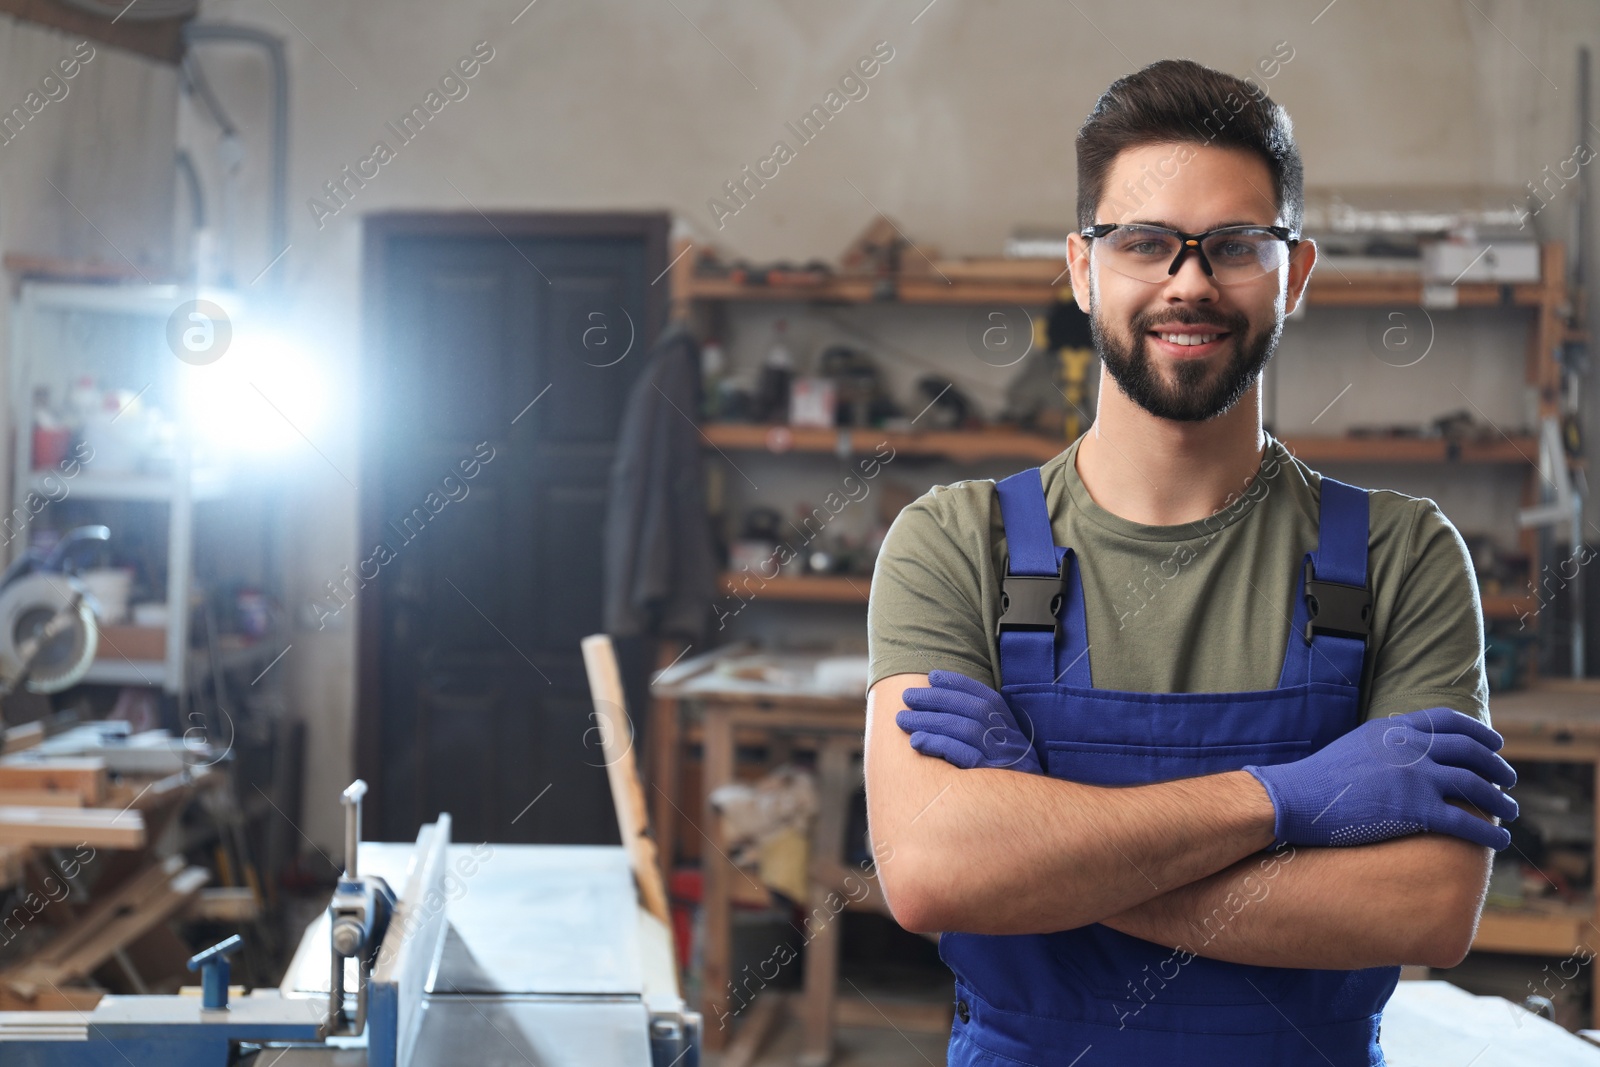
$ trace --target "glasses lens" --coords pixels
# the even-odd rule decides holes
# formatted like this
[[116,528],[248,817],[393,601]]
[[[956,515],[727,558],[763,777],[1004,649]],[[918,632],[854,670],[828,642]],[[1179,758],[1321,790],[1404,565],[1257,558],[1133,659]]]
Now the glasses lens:
[[1155,282],[1165,281],[1168,277],[1168,269],[1179,249],[1180,241],[1174,234],[1157,229],[1139,226],[1122,226],[1095,240],[1095,249],[1101,255],[1104,265],[1121,274],[1140,281]]
[[1288,244],[1265,229],[1240,228],[1220,231],[1207,237],[1201,245],[1218,284],[1227,285],[1251,281],[1275,271],[1287,261]]

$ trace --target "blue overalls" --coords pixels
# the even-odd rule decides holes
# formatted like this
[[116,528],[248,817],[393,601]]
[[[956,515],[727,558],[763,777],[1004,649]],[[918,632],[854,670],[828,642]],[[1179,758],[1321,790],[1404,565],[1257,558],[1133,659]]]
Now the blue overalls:
[[[1230,693],[1142,693],[1096,689],[1091,680],[1082,585],[1072,549],[1055,545],[1039,468],[1005,478],[997,486],[1009,554],[998,640],[1002,693],[1050,776],[1106,787],[1151,783],[1298,760],[1359,725],[1359,693],[1371,603],[1367,585],[1368,499],[1364,490],[1322,478],[1318,548],[1305,554],[1288,645],[1277,689]],[[957,1008],[947,1061],[953,1065],[1166,1065],[1246,1067],[1308,1063],[1371,1067],[1384,1063],[1377,1039],[1381,1013],[1398,980],[1398,966],[1346,971],[1241,965],[1186,954],[1094,924],[1072,930],[1034,935],[943,934],[940,955],[956,976]],[[1232,918],[1223,912],[1213,929]]]

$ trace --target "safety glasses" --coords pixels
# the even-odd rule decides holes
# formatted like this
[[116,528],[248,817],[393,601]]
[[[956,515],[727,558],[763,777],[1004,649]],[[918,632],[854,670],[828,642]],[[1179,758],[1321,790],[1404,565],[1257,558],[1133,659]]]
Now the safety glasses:
[[1206,274],[1220,285],[1236,285],[1251,282],[1274,272],[1287,262],[1291,250],[1300,240],[1289,229],[1277,226],[1245,225],[1227,226],[1193,234],[1150,224],[1103,224],[1092,225],[1080,233],[1095,242],[1094,246],[1103,265],[1127,277],[1147,283],[1161,283],[1177,273],[1185,257],[1193,251]]

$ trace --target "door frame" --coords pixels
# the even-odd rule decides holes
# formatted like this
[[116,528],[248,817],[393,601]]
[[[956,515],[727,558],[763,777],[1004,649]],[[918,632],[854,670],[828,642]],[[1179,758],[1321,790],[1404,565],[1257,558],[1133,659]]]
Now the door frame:
[[[390,242],[403,238],[502,238],[509,243],[518,238],[638,238],[644,245],[646,270],[656,279],[647,286],[643,334],[649,346],[666,326],[670,295],[667,273],[671,215],[665,212],[434,212],[398,211],[363,215],[360,379],[373,384],[365,407],[384,404],[383,375],[377,373],[382,353],[389,351],[383,312]],[[383,730],[380,651],[382,596],[381,583],[372,596],[359,599],[356,605],[357,651],[354,738],[356,772],[369,786],[368,811],[385,811],[381,739]],[[384,523],[375,479],[377,442],[373,428],[379,420],[362,418],[359,432],[358,545],[374,543]]]

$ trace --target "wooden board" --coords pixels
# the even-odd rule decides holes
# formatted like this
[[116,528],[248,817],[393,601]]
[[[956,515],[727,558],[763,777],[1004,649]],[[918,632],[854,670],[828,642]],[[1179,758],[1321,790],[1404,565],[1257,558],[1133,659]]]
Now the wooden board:
[[41,758],[25,753],[0,759],[0,789],[71,791],[81,795],[84,804],[92,806],[103,802],[107,794],[108,781],[105,762],[96,758],[60,757]]
[[27,789],[0,788],[0,807],[59,807],[80,808],[84,806],[83,796],[75,790]]
[[203,889],[186,911],[186,917],[194,920],[227,923],[244,923],[253,922],[260,918],[260,907],[254,891],[247,887],[218,887]]
[[25,845],[45,847],[69,847],[85,844],[96,848],[133,849],[142,847],[146,840],[144,816],[139,810],[119,811],[115,809],[0,806],[0,844]]
[[9,728],[4,731],[4,741],[0,748],[0,754],[8,755],[35,747],[44,739],[43,722],[33,722]]
[[628,849],[640,897],[647,910],[671,927],[665,887],[656,858],[655,842],[649,837],[649,821],[633,750],[633,736],[618,666],[609,636],[603,634],[584,637],[581,644],[622,843]]
[[143,871],[91,905],[64,932],[31,957],[0,974],[0,1009],[17,998],[31,1003],[43,992],[86,978],[108,960],[163,921],[188,906],[211,876],[200,867],[186,867],[182,858],[174,856]]

